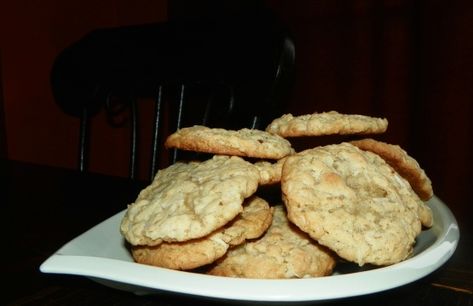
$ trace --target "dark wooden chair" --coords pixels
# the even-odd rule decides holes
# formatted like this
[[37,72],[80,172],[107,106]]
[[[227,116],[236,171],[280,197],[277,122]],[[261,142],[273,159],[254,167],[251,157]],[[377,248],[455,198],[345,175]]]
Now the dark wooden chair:
[[[78,165],[80,171],[86,171],[89,151],[90,119],[102,110],[113,116],[125,111],[131,111],[130,178],[136,178],[137,153],[137,121],[136,110],[139,106],[140,98],[152,98],[155,102],[153,119],[154,123],[150,167],[150,177],[156,173],[162,142],[169,133],[181,127],[197,124],[231,129],[248,128],[263,128],[273,118],[280,115],[292,84],[295,58],[295,49],[293,41],[282,23],[269,11],[260,10],[252,12],[217,18],[206,18],[195,20],[178,20],[162,23],[95,30],[61,52],[56,59],[51,74],[51,83],[55,100],[64,113],[80,118],[80,139]],[[180,158],[181,152],[175,150],[171,153],[170,164]]]

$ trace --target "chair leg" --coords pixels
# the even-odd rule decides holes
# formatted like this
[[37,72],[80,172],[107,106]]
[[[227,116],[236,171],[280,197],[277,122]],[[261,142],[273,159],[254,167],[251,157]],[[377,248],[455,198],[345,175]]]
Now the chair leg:
[[137,154],[138,132],[138,110],[135,98],[131,96],[130,100],[131,118],[130,137],[131,135],[130,144],[130,153],[129,176],[131,179],[135,179],[137,174],[136,164],[137,160]]
[[[180,129],[181,127],[184,104],[185,85],[181,84],[179,96],[179,101],[177,119],[176,130]],[[177,160],[178,149],[174,149],[172,155],[172,161],[173,165]]]
[[150,180],[154,179],[158,166],[158,161],[159,133],[161,120],[162,98],[162,84],[158,88],[157,95],[155,101],[154,125],[153,129],[152,144],[152,150],[150,170]]
[[84,108],[81,115],[80,119],[79,142],[79,152],[78,167],[80,172],[86,172],[88,167],[89,149],[89,138],[90,122],[87,109]]
[[260,125],[260,118],[257,115],[253,116],[253,117],[251,121],[250,126],[249,128],[252,129],[256,129],[261,128]]

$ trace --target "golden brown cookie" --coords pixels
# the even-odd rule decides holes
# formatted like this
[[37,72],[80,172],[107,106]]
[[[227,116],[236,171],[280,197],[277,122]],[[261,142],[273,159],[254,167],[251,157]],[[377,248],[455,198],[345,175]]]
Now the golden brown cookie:
[[342,135],[359,134],[373,134],[382,133],[386,131],[388,124],[387,119],[355,114],[342,114],[334,111],[317,113],[296,116],[290,114],[286,114],[279,118],[274,119],[266,128],[267,132],[285,137],[316,136],[338,134]]
[[259,185],[271,185],[279,183],[281,178],[282,167],[284,163],[286,157],[279,160],[275,163],[271,163],[266,161],[261,161],[254,163],[255,166],[258,170],[260,174],[260,178]]
[[332,270],[335,265],[335,260],[330,252],[288,222],[285,210],[282,204],[274,207],[273,221],[271,226],[265,234],[260,239],[246,243],[229,250],[226,256],[221,259],[208,272],[208,274],[223,276],[246,278],[265,278],[263,279],[317,277],[331,274]]
[[245,201],[244,208],[241,214],[240,214],[228,224],[205,237],[182,242],[162,243],[156,246],[133,246],[131,250],[134,260],[139,263],[179,270],[190,270],[213,262],[224,255],[230,246],[241,244],[247,239],[252,239],[260,237],[270,226],[272,218],[272,209],[267,202],[260,198],[256,197],[251,197]]
[[195,126],[183,128],[170,135],[166,140],[165,145],[168,148],[176,148],[186,150],[224,155],[230,155],[246,157],[269,159],[279,159],[294,152],[289,141],[279,136],[268,133],[264,131],[253,129],[229,130],[218,128],[211,128],[197,125]]
[[288,157],[283,167],[281,185],[284,201],[288,210],[288,218],[302,230],[322,244],[333,250],[342,258],[362,265],[366,263],[385,265],[396,263],[405,259],[411,254],[415,240],[422,228],[419,213],[419,207],[423,203],[412,189],[407,181],[403,178],[379,156],[367,151],[363,151],[348,143],[313,148]]
[[390,144],[372,139],[367,138],[349,142],[363,150],[369,151],[379,155],[402,176],[409,182],[414,190],[424,202],[428,200],[433,196],[433,190],[431,181],[415,159],[408,155],[406,151],[399,146]]
[[257,169],[250,163],[236,156],[216,156],[203,162],[177,163],[165,169],[159,171],[151,184],[141,191],[136,201],[129,206],[120,226],[121,234],[133,245],[157,245],[164,241],[169,242],[185,241],[204,237],[229,222],[241,212],[244,199],[250,196],[256,191],[260,177]]

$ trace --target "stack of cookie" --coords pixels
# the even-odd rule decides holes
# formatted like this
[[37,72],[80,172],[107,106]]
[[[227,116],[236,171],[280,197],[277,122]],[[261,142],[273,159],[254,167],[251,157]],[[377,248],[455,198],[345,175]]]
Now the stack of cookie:
[[[158,172],[150,185],[140,192],[135,202],[129,205],[120,227],[121,233],[129,243],[133,258],[140,263],[180,270],[192,270],[215,275],[252,278],[298,278],[330,275],[339,258],[357,264],[390,265],[406,259],[412,252],[416,238],[423,228],[433,226],[432,212],[425,202],[433,195],[431,182],[415,160],[400,147],[368,138],[312,148],[296,153],[288,137],[331,135],[358,135],[383,133],[387,128],[388,120],[368,116],[328,112],[299,116],[285,115],[274,120],[265,130],[244,129],[236,131],[198,126],[183,128],[168,137],[166,147],[214,154],[206,161],[179,162]],[[255,194],[260,186],[280,184],[281,196],[279,203],[270,203]]]

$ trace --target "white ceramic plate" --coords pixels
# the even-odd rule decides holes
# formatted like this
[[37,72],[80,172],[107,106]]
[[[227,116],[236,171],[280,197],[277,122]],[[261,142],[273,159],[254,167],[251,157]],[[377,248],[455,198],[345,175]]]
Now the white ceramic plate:
[[362,271],[352,264],[339,265],[333,276],[318,278],[279,280],[262,280],[219,277],[195,273],[171,270],[134,263],[119,232],[119,227],[124,211],[104,221],[66,244],[41,265],[40,270],[45,273],[71,274],[88,277],[105,285],[139,294],[153,293],[161,290],[214,298],[253,301],[321,301],[361,295],[386,290],[412,282],[434,271],[448,260],[456,248],[459,237],[459,229],[454,216],[441,200],[435,197],[429,202],[434,214],[434,226],[421,234],[418,238],[413,256],[405,261],[391,266]]

